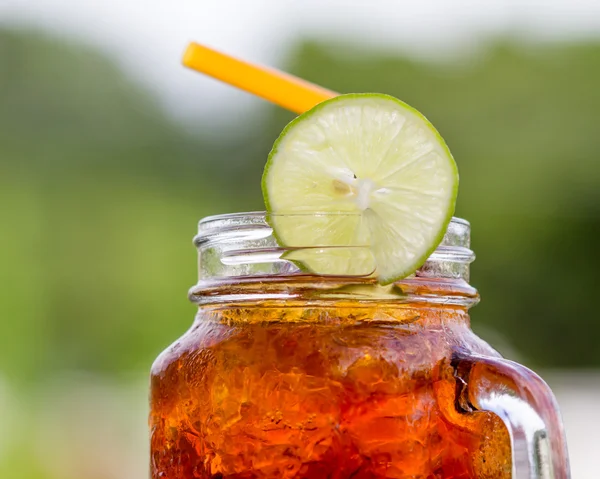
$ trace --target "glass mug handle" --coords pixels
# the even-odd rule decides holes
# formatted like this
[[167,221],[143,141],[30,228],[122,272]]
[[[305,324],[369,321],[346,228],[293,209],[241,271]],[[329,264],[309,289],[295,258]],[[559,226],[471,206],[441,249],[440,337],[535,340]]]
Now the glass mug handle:
[[452,363],[457,384],[458,403],[467,411],[486,411],[494,413],[503,421],[507,428],[511,439],[512,459],[512,479],[570,479],[570,473],[565,436],[556,401],[552,392],[548,386],[537,374],[525,367],[512,361],[500,358],[458,353],[454,357]]

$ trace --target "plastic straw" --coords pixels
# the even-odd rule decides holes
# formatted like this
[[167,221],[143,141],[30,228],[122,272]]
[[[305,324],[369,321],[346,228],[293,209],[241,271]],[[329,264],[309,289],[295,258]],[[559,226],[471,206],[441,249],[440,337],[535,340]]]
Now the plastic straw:
[[323,101],[339,94],[286,73],[262,66],[252,64],[219,52],[197,43],[191,43],[186,50],[183,60],[183,65],[263,98],[284,108],[299,114],[308,110]]

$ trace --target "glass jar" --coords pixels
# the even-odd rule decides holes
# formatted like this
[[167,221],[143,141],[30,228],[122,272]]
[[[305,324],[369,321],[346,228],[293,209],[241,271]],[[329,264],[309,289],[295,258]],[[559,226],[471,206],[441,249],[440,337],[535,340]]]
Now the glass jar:
[[[388,286],[380,286],[369,276],[320,276],[305,274],[285,256],[292,248],[279,248],[263,212],[210,217],[201,221],[195,243],[199,251],[199,283],[190,290],[190,298],[199,305],[193,327],[156,359],[151,372],[151,474],[154,479],[231,478],[341,478],[497,479],[570,478],[564,435],[553,394],[539,377],[521,365],[504,359],[470,330],[468,309],[479,301],[477,292],[468,284],[469,265],[475,257],[469,247],[470,226],[465,220],[453,219],[441,245],[415,275]],[[325,254],[341,245],[328,245],[316,252]]]

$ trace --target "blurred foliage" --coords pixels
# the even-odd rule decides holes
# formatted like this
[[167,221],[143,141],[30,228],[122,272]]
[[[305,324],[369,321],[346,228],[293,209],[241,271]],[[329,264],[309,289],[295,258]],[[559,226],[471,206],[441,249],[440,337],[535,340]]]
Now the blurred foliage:
[[117,371],[148,367],[153,355],[188,326],[195,310],[185,299],[185,291],[195,281],[194,252],[190,241],[198,218],[216,210],[210,203],[218,201],[218,208],[226,208],[230,196],[215,193],[207,166],[216,156],[229,154],[227,145],[216,153],[200,138],[184,134],[154,105],[153,101],[104,58],[94,52],[27,33],[0,32],[0,156],[1,160],[0,199],[4,207],[1,241],[3,333],[0,337],[0,364],[13,378],[42,378],[49,370],[74,368]]
[[[0,338],[0,369],[13,380],[34,381],[53,371],[75,369],[112,373],[148,369],[154,357],[189,326],[195,312],[184,296],[195,280],[195,255],[191,242],[196,221],[203,215],[261,208],[259,180],[269,147],[291,115],[267,106],[265,120],[247,119],[252,131],[215,138],[188,133],[164,114],[152,99],[105,58],[92,50],[26,32],[0,30],[0,201],[4,206],[0,240],[2,327]],[[445,137],[460,167],[461,187],[457,214],[471,220],[477,261],[473,267],[473,284],[479,288],[484,301],[473,312],[473,323],[499,331],[532,365],[559,367],[600,366],[600,324],[594,298],[600,259],[595,247],[600,236],[600,94],[600,44],[527,46],[500,40],[482,46],[476,55],[427,63],[380,51],[364,50],[348,44],[302,43],[289,55],[288,70],[341,92],[378,91],[396,95],[425,113]]]

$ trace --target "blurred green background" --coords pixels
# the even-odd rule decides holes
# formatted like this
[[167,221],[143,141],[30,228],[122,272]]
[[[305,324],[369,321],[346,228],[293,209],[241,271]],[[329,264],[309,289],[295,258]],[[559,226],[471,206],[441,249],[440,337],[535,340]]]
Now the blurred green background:
[[[195,252],[191,242],[197,220],[204,215],[263,208],[259,179],[271,144],[292,115],[266,104],[233,123],[247,126],[218,135],[207,134],[201,122],[185,127],[166,113],[153,96],[96,49],[32,30],[0,28],[0,202],[3,206],[0,246],[1,309],[0,365],[0,406],[11,412],[0,426],[0,476],[17,479],[133,477],[119,459],[128,446],[143,455],[145,431],[130,432],[131,415],[144,408],[146,374],[155,356],[190,325],[195,309],[186,299],[187,289],[196,281]],[[473,310],[473,329],[508,356],[540,369],[600,368],[600,323],[595,294],[598,286],[600,219],[600,41],[534,44],[502,36],[488,39],[476,55],[429,61],[343,41],[298,40],[280,67],[339,92],[379,91],[398,96],[424,113],[445,137],[460,167],[461,184],[457,214],[471,221],[477,260],[472,267],[472,282],[482,294],[482,303]],[[100,461],[92,449],[102,446],[113,452]],[[124,398],[118,413],[109,407],[116,397]],[[114,419],[109,428],[105,414]]]

